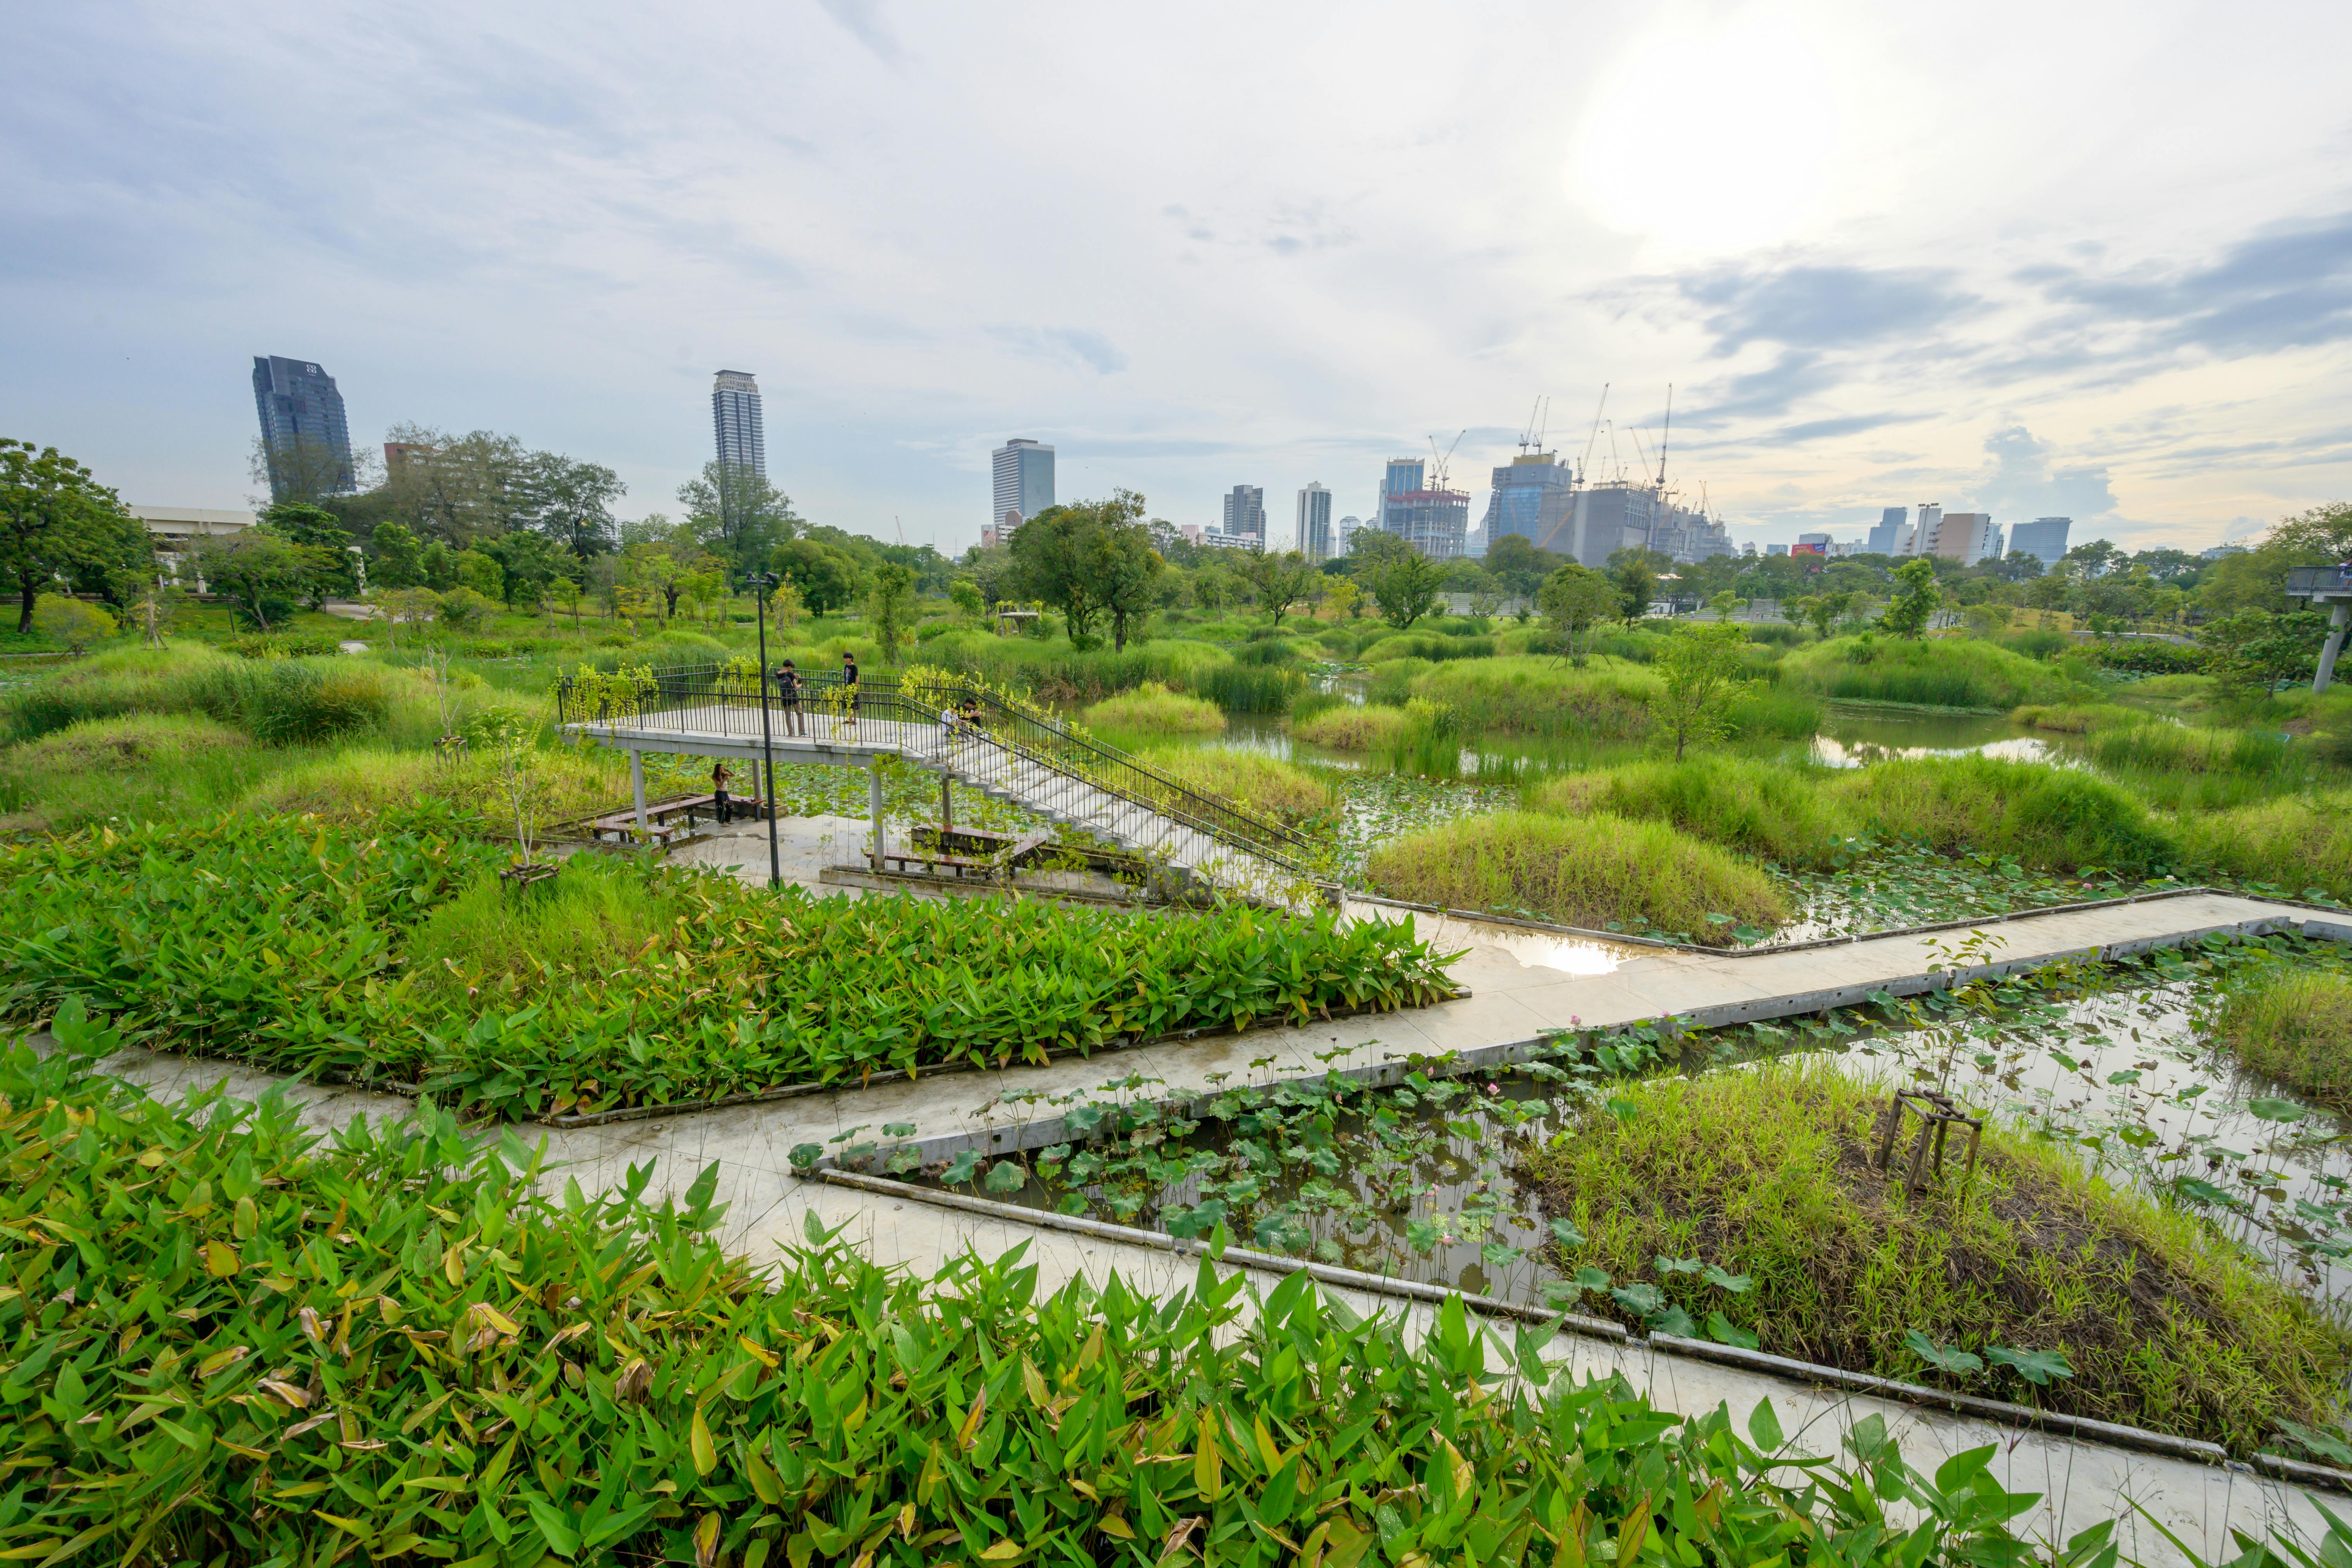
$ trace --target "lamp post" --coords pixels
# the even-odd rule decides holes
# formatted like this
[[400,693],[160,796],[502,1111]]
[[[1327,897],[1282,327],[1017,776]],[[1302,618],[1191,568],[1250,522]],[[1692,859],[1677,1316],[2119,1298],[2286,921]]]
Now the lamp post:
[[781,868],[777,821],[777,802],[773,773],[772,747],[768,687],[770,677],[764,634],[764,612],[767,595],[778,584],[779,578],[772,573],[745,574],[743,584],[754,593],[759,644],[759,684],[763,761],[765,776],[763,786],[770,847],[772,889],[781,887]]

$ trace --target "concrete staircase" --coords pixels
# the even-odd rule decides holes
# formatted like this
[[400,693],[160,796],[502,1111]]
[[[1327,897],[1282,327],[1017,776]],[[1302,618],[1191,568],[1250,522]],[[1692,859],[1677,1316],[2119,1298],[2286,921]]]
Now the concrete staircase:
[[1054,822],[1098,836],[1158,859],[1221,891],[1268,903],[1291,907],[1317,901],[1320,889],[1303,873],[1066,770],[981,735],[907,734],[916,726],[903,726],[901,755],[910,762],[947,774],[992,798],[1020,806]]

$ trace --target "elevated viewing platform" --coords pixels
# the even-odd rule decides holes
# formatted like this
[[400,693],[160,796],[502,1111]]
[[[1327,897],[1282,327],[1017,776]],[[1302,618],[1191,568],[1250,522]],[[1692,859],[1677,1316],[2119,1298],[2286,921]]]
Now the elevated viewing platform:
[[[1124,846],[1221,893],[1286,907],[1331,900],[1333,893],[1307,871],[1312,846],[1302,837],[1271,817],[1177,780],[1150,763],[976,686],[952,680],[911,685],[866,676],[852,685],[834,672],[800,676],[795,696],[780,696],[772,680],[714,667],[695,667],[608,681],[565,680],[558,689],[558,725],[568,734],[630,752],[635,812],[641,831],[648,826],[642,756],[646,752],[867,768],[882,758],[897,758],[1069,826]],[[881,779],[873,773],[869,791],[874,836],[870,857],[878,868],[886,848]]]

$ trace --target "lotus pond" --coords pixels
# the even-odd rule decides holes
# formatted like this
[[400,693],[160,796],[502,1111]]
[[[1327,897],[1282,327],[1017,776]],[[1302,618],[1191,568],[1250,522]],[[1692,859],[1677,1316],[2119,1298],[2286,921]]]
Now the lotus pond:
[[[2215,997],[2281,966],[2347,968],[2335,946],[2284,935],[2222,941],[2122,963],[2075,965],[1780,1024],[1685,1034],[1640,1027],[1603,1037],[1566,1036],[1513,1072],[1460,1074],[1449,1060],[1406,1060],[1402,1082],[1374,1089],[1339,1076],[1258,1071],[1181,1108],[1160,1104],[1158,1080],[1129,1075],[1092,1094],[1032,1102],[1038,1118],[1058,1117],[1069,1139],[1018,1158],[919,1169],[903,1128],[853,1130],[835,1142],[844,1162],[1010,1202],[1307,1257],[1361,1270],[1874,1371],[2251,1446],[2278,1440],[2342,1458],[2333,1426],[2352,1353],[2352,1124],[2285,1088],[2242,1069],[2208,1038]],[[1904,1280],[1875,1304],[1840,1303],[1854,1331],[1825,1339],[1775,1279],[1789,1250],[1820,1244],[1718,1194],[1695,1224],[1659,1199],[1698,1158],[1682,1150],[1629,1194],[1579,1166],[1579,1151],[1634,1145],[1706,1093],[1744,1095],[1770,1084],[1794,1089],[1800,1112],[1822,1125],[1827,1162],[1874,1224],[1997,1232],[1987,1278],[1954,1293]],[[1964,1179],[1958,1148],[1944,1177],[1910,1194],[1865,1170],[1878,1122],[1838,1124],[1839,1095],[1875,1117],[1890,1088],[1938,1088],[1989,1121],[1982,1168]],[[2144,1352],[2085,1323],[2156,1293],[2191,1305],[2130,1337],[2176,1340],[2163,1359],[2194,1369],[2167,1382]],[[2095,1277],[2117,1255],[2126,1260],[2114,1300],[2099,1299]],[[1768,1168],[1739,1178],[1755,1188],[1795,1180]],[[1651,1211],[1652,1231],[1629,1238],[1622,1216]],[[1950,952],[1955,966],[1985,961],[1990,942]]]

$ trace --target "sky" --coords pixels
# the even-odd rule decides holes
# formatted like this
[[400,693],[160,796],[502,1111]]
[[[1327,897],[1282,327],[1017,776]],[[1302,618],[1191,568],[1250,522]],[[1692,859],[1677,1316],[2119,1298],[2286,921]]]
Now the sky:
[[619,471],[625,517],[676,510],[675,489],[711,456],[710,376],[723,367],[760,376],[770,475],[811,521],[960,552],[988,521],[990,449],[1017,435],[1055,446],[1061,500],[1135,488],[1170,521],[1213,524],[1231,485],[1263,485],[1274,533],[1286,538],[1298,487],[1323,482],[1339,515],[1369,510],[1387,458],[1444,451],[1476,514],[1538,405],[1549,446],[1598,478],[1656,469],[1727,520],[1735,540],[1860,535],[1888,504],[2074,518],[2074,538],[2200,549],[2352,492],[2352,109],[2337,68],[2352,53],[2352,8],[2337,4],[1757,4],[1130,6],[786,0],[769,5],[84,3],[14,17],[12,91],[0,100],[0,432],[66,449],[134,504],[247,505],[254,353],[316,360],[338,378],[356,443],[399,423],[499,431]]

